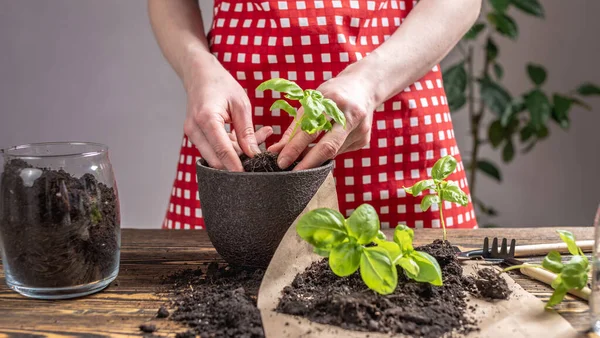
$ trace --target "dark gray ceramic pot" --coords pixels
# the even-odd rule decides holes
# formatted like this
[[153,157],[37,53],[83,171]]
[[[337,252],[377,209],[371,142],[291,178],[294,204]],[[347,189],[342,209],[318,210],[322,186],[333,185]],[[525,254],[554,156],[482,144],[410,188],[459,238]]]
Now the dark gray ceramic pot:
[[197,174],[199,197],[206,228],[211,241],[217,251],[229,264],[254,267],[267,267],[278,245],[289,227],[310,201],[333,168],[333,160],[320,167],[301,171],[281,172],[256,172],[242,173],[210,168],[202,158],[197,164]]

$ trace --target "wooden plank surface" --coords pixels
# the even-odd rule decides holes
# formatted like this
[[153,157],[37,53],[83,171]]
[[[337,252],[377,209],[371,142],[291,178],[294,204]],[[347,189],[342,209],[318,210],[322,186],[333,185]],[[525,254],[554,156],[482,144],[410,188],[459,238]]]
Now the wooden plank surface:
[[[181,269],[203,267],[210,261],[222,261],[213,248],[205,231],[173,230],[146,230],[124,229],[122,233],[122,245],[121,266],[118,278],[105,290],[93,295],[73,300],[51,301],[34,300],[23,297],[9,289],[4,282],[4,274],[0,265],[0,336],[44,337],[120,337],[141,336],[139,325],[145,323],[155,324],[160,329],[156,334],[173,336],[176,332],[185,331],[183,327],[163,319],[155,319],[156,310],[167,301],[158,294],[161,277]],[[449,230],[449,239],[453,244],[468,248],[481,247],[484,236],[515,238],[518,244],[552,243],[560,241],[555,228],[498,228],[470,230]],[[557,309],[574,327],[583,332],[589,328],[588,304],[567,295],[567,300]],[[510,274],[524,289],[546,301],[552,293],[552,288],[514,272]],[[415,234],[415,245],[427,244],[441,235],[441,231],[436,229],[416,229]],[[593,239],[593,227],[568,228],[580,240]]]

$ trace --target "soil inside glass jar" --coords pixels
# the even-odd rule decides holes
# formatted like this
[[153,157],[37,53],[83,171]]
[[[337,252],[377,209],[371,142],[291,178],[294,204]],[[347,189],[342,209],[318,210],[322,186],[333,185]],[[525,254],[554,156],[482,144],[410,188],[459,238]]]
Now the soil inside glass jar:
[[[52,170],[45,168],[34,168],[23,160],[12,160],[6,163],[1,179],[0,204],[0,234],[5,253],[5,268],[16,282],[28,287],[66,287],[90,283],[109,277],[115,272],[118,265],[120,234],[118,203],[115,190],[99,181],[90,173],[78,178],[62,170]],[[24,170],[32,169],[39,177],[32,182],[22,175]]]

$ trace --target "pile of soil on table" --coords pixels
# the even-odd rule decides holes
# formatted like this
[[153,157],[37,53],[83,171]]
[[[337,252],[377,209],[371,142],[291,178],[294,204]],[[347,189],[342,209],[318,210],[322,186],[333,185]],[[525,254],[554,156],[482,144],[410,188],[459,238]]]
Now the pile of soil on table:
[[0,235],[5,252],[5,268],[16,281],[30,287],[64,287],[93,282],[109,277],[114,272],[119,263],[118,257],[120,236],[119,209],[115,190],[100,182],[90,173],[77,178],[62,170],[52,170],[45,168],[34,168],[23,160],[13,160],[6,163],[1,179],[0,204]]
[[[332,273],[326,258],[314,263],[302,273],[296,276],[291,286],[285,288],[276,311],[285,314],[302,316],[314,322],[342,327],[350,330],[399,334],[422,337],[439,337],[451,332],[461,333],[465,334],[477,330],[477,323],[465,315],[469,309],[466,299],[466,292],[476,292],[481,284],[481,290],[487,290],[490,286],[486,284],[486,279],[482,278],[476,287],[472,278],[463,276],[463,271],[449,242],[437,240],[432,243],[415,249],[431,254],[437,259],[442,269],[443,286],[438,287],[425,283],[418,283],[408,279],[403,273],[399,273],[398,287],[392,295],[383,296],[367,289],[358,272],[346,278],[340,278]],[[489,270],[494,271],[487,268],[480,271]]]
[[210,263],[205,274],[199,269],[194,270],[188,269],[180,271],[165,278],[164,283],[168,285],[168,292],[171,299],[171,304],[175,309],[171,314],[169,319],[186,325],[190,330],[183,333],[179,333],[176,337],[194,337],[198,334],[202,337],[221,338],[237,337],[244,338],[260,338],[265,337],[260,314],[257,305],[258,290],[265,271],[261,269],[235,267],[226,265],[220,267],[215,263]]

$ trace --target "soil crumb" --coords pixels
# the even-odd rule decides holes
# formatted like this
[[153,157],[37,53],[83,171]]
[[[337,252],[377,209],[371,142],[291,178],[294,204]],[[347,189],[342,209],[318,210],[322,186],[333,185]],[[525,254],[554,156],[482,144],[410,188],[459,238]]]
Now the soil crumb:
[[466,316],[468,309],[466,295],[472,283],[462,276],[463,271],[449,242],[437,240],[432,243],[415,249],[431,254],[437,259],[442,269],[444,286],[436,287],[426,283],[419,283],[409,280],[403,273],[399,274],[398,288],[392,295],[383,296],[367,289],[362,281],[358,272],[346,278],[339,278],[331,272],[326,258],[314,263],[302,273],[297,275],[292,284],[285,288],[276,311],[287,314],[303,316],[314,322],[333,325],[352,330],[393,334],[402,334],[420,337],[439,337],[452,332],[464,334],[478,330],[476,322]]
[[473,279],[473,283],[476,288],[475,296],[490,299],[508,299],[512,292],[509,288],[505,279],[496,271],[490,268],[484,268],[477,271],[477,275]]
[[242,268],[225,265],[220,267],[215,263],[210,263],[205,274],[199,269],[188,269],[177,272],[165,278],[164,283],[168,284],[168,291],[172,304],[175,309],[171,314],[169,319],[186,325],[190,330],[178,334],[177,337],[193,337],[198,334],[202,337],[221,338],[237,337],[244,338],[260,338],[265,337],[259,310],[256,303],[258,292],[264,273],[263,269]]

